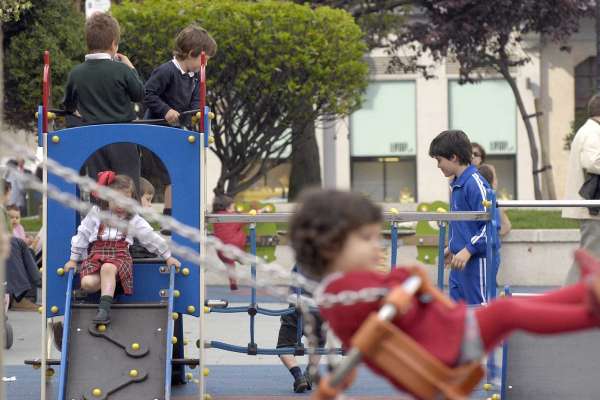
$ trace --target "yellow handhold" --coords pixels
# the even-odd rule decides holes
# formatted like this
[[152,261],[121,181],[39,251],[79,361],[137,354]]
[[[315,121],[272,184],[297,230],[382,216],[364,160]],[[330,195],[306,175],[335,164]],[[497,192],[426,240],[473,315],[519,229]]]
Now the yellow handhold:
[[63,276],[65,272],[63,268],[58,268],[56,272],[57,272],[57,275],[62,276]]
[[205,314],[210,313],[211,309],[210,311],[210,307],[204,306],[203,310]]
[[135,369],[133,369],[129,371],[129,376],[133,378],[137,377],[138,375],[138,371]]
[[184,338],[183,344],[185,345],[183,346],[187,346],[189,344],[189,340]]
[[174,320],[178,320],[179,316],[179,314],[175,312],[173,312],[172,315],[172,319]]
[[131,344],[131,349],[135,351],[138,351],[140,348],[140,344],[136,342],[135,342]]
[[41,268],[39,268],[39,272],[42,273],[43,273],[43,267]]
[[106,325],[102,324],[98,325],[97,328],[98,332],[105,332],[107,329]]
[[444,213],[448,211],[445,208],[441,207],[440,207],[436,209],[436,212],[440,213]]
[[47,112],[47,116],[48,120],[55,120],[56,118],[56,114],[52,112]]
[[257,211],[254,209],[251,210],[247,213],[252,216],[253,216],[257,215]]
[[43,308],[41,305],[40,308],[39,306],[37,310],[38,312],[38,313],[42,314],[43,310]]
[[209,112],[208,114],[208,118],[211,120],[213,120],[215,118],[215,114],[213,112]]
[[212,396],[209,394],[205,394],[204,396],[204,400],[212,400]]
[[189,276],[190,272],[189,268],[186,267],[181,270],[181,274],[184,276]]
[[187,308],[187,312],[190,314],[196,313],[194,312],[196,311],[195,306],[191,305],[190,305]]
[[400,214],[399,213],[398,209],[397,209],[393,207],[391,208],[389,209],[391,210],[389,210],[391,214],[396,215]]
[[206,378],[208,376],[210,372],[209,368],[204,368],[203,370],[203,374]]
[[492,396],[492,400],[500,400],[501,398],[502,397],[498,394],[493,394]]
[[102,390],[98,388],[94,388],[92,391],[92,395],[96,397],[100,397],[102,394]]
[[189,135],[187,139],[189,143],[193,144],[194,142],[195,144],[196,139],[195,135]]
[[209,135],[208,138],[208,143],[210,144],[214,144],[215,140],[214,135]]
[[59,309],[57,306],[52,306],[51,308],[51,312],[54,314],[58,313]]
[[180,297],[180,293],[181,294],[179,290],[178,291],[177,289],[173,291],[173,294],[175,298],[176,298]]
[[191,381],[193,378],[193,374],[191,373],[186,373],[186,380]]
[[420,211],[423,212],[427,212],[429,210],[427,205],[423,205],[420,207]]
[[490,207],[491,207],[492,204],[491,201],[487,200],[483,200],[482,203],[483,206],[487,208]]
[[489,391],[492,390],[493,386],[493,385],[489,383],[485,383],[483,386],[483,388],[485,391]]
[[178,340],[176,336],[173,336],[171,340],[172,344],[177,344]]
[[60,142],[60,137],[57,135],[53,135],[51,139],[54,144],[55,142],[55,144]]
[[53,377],[55,374],[55,370],[52,368],[50,367],[46,369],[46,377]]

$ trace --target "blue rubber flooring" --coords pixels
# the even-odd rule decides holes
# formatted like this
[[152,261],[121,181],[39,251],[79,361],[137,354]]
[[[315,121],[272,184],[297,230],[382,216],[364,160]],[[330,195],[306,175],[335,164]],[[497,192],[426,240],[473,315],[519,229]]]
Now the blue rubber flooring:
[[[211,394],[214,400],[233,398],[280,398],[308,398],[310,394],[295,394],[292,390],[292,379],[289,373],[283,366],[275,365],[254,365],[224,366],[209,366],[210,374],[206,379],[207,393]],[[16,376],[16,381],[5,383],[6,396],[7,400],[34,400],[40,398],[40,381],[39,370],[34,370],[28,366],[7,366],[3,375],[9,377]],[[410,399],[397,391],[388,383],[362,366],[359,370],[358,379],[347,393],[347,395],[364,399]],[[190,399],[198,394],[197,387],[193,383],[179,386],[173,387],[172,395],[173,399]],[[58,375],[58,371],[48,387],[50,393],[55,391]],[[490,394],[478,390],[471,398],[476,399],[482,399]],[[190,370],[197,378],[197,370]],[[54,399],[54,395],[49,394],[49,399]]]

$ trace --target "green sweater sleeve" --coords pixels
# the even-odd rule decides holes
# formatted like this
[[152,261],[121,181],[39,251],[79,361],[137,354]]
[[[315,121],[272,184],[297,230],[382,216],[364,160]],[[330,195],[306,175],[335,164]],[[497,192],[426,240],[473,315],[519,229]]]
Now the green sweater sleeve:
[[144,89],[142,81],[136,69],[129,69],[128,73],[127,73],[125,78],[127,83],[127,90],[129,94],[131,101],[135,102],[139,102],[143,100],[144,93]]

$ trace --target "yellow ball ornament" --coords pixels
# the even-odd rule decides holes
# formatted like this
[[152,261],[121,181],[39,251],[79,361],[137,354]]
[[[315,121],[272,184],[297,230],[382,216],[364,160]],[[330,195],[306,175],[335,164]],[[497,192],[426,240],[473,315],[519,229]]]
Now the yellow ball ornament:
[[135,351],[138,351],[140,348],[140,344],[136,342],[131,344],[131,349]]
[[195,143],[196,139],[197,138],[193,135],[189,135],[187,139],[190,144],[191,144]]
[[106,325],[102,324],[100,325],[98,325],[97,328],[98,332],[102,332],[100,333],[106,332],[107,328]]
[[179,314],[175,312],[173,312],[172,315],[172,319],[174,320],[178,320],[179,316]]
[[133,378],[136,378],[139,374],[137,370],[135,369],[133,369],[129,371],[129,376]]
[[210,372],[209,368],[204,368],[203,371],[203,376],[207,377],[208,376]]
[[177,344],[178,340],[177,337],[173,336],[171,340],[172,344]]
[[58,313],[59,309],[57,306],[52,306],[51,308],[51,312],[54,314]]
[[181,270],[181,274],[184,276],[189,276],[190,272],[189,268],[186,267]]
[[177,289],[173,291],[173,294],[175,298],[181,297],[180,296],[181,294],[179,290],[177,290]]
[[102,390],[98,388],[94,388],[92,391],[92,395],[96,397],[100,397],[102,394]]
[[493,386],[493,385],[489,383],[485,383],[483,386],[483,388],[485,391],[489,391],[492,390]]
[[247,213],[252,216],[256,216],[257,215],[257,211],[254,209],[251,210]]
[[53,143],[57,144],[58,143],[60,142],[60,137],[57,135],[53,135],[51,139]]
[[191,381],[193,378],[193,374],[188,372],[187,374],[186,372],[186,379],[187,381]]
[[57,275],[62,276],[66,273],[65,272],[63,268],[58,268],[56,272],[57,272]]
[[195,306],[191,305],[190,305],[187,308],[187,312],[190,314],[196,313],[194,312],[196,311]]

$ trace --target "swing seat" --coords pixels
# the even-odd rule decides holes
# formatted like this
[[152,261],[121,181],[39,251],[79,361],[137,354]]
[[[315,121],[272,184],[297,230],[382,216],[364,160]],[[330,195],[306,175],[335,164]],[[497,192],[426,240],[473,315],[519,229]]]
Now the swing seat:
[[[371,313],[351,339],[351,346],[360,352],[361,357],[365,358],[417,397],[424,400],[448,399],[453,400],[466,400],[484,376],[484,369],[478,360],[453,368],[448,367],[390,321],[394,317],[389,314],[384,317],[376,313]],[[401,286],[394,289],[386,296],[385,303],[393,305],[397,313],[402,314],[409,308],[414,294],[426,295],[450,309],[457,305],[430,282],[426,272],[418,267],[413,267],[410,274],[420,279],[419,289],[407,291]],[[336,388],[330,384],[330,377],[323,378],[313,399],[323,400],[334,398],[352,383],[356,374],[350,373]]]
[[413,339],[391,323],[380,319],[376,314],[371,314],[352,338],[352,346],[358,348],[365,357],[413,394],[422,399],[429,400],[444,398],[452,400],[465,400],[478,384],[484,375],[484,370],[480,362],[475,361],[455,368],[450,368],[432,355]]

